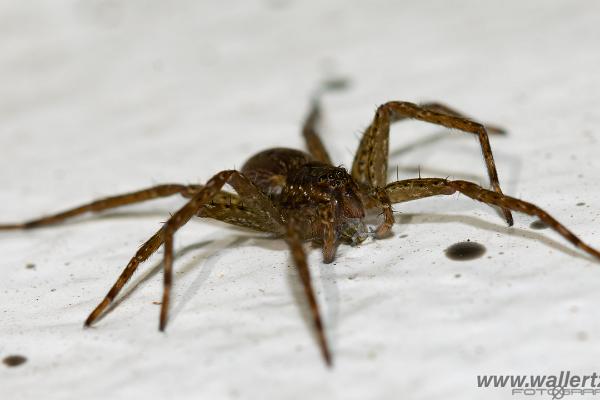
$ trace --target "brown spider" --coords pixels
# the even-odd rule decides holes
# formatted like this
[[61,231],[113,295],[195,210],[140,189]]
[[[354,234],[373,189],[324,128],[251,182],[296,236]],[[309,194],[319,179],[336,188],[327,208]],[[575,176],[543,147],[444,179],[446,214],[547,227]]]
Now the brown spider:
[[[164,244],[164,285],[159,327],[161,331],[166,327],[172,281],[173,243],[175,232],[195,216],[209,218],[285,238],[303,285],[317,332],[320,349],[328,366],[332,361],[317,301],[312,288],[303,242],[312,241],[322,246],[324,263],[332,263],[339,243],[358,244],[368,235],[364,222],[365,212],[371,209],[381,210],[385,220],[374,231],[376,239],[388,236],[394,223],[392,204],[438,195],[449,195],[458,192],[481,202],[501,208],[508,224],[513,225],[511,210],[536,216],[577,247],[599,259],[600,252],[584,243],[563,225],[536,205],[503,194],[500,187],[486,128],[452,109],[436,103],[418,105],[407,102],[391,101],[378,107],[373,121],[364,133],[349,174],[344,168],[334,166],[315,129],[320,114],[318,101],[314,99],[312,108],[303,126],[303,133],[309,152],[280,148],[266,150],[251,157],[240,170],[227,170],[217,173],[204,185],[164,184],[134,192],[105,198],[53,215],[18,224],[0,225],[0,230],[28,229],[53,224],[87,212],[100,212],[111,208],[178,194],[190,199],[138,250],[104,298],[85,320],[85,327],[94,323],[113,301],[140,264]],[[387,183],[388,149],[390,123],[411,118],[478,135],[493,191],[467,181],[436,178],[416,178]],[[236,194],[221,190],[226,183],[235,188]],[[489,132],[502,133],[501,129],[488,126]]]

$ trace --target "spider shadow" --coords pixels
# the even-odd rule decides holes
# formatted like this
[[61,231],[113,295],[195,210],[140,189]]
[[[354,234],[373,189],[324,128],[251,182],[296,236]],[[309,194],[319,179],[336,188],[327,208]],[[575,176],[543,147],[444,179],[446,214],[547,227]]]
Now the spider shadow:
[[[237,242],[245,240],[246,237],[237,235],[237,236],[211,240],[205,240],[193,243],[175,251],[174,256],[174,264],[178,260],[190,253],[204,248],[206,252],[200,256],[193,257],[184,264],[179,267],[174,273],[178,276],[186,275],[196,268],[200,264],[205,264],[198,275],[183,295],[181,300],[177,302],[175,307],[169,313],[171,321],[178,314],[194,295],[211,274],[215,264],[207,261],[217,254],[223,249]],[[136,289],[155,276],[160,271],[164,268],[164,262],[161,260],[145,270],[136,278],[132,280],[118,297],[113,301],[96,321],[98,322],[107,316],[133,293]]]
[[[407,165],[401,166],[397,164],[395,169],[393,166],[397,159],[406,154],[417,149],[443,141],[455,141],[460,140],[464,137],[461,133],[468,136],[466,132],[454,133],[455,130],[444,130],[418,139],[408,144],[390,151],[389,156],[388,182],[424,175],[438,178],[449,177],[453,179],[461,179],[477,183],[485,187],[488,178],[486,176],[460,171],[436,168],[420,165]],[[499,152],[493,149],[493,154],[501,159],[507,159],[509,168],[508,178],[502,186],[505,193],[515,192],[522,165],[521,159],[516,155],[509,153]],[[481,150],[477,146],[472,149],[468,148],[463,149],[471,155],[473,151],[481,154]],[[504,219],[503,213],[500,208],[495,208],[497,215]],[[405,173],[405,176],[400,176],[399,172]],[[494,137],[498,135],[490,135],[490,137]]]
[[441,131],[424,137],[423,137],[396,149],[389,152],[389,159],[399,157],[416,149],[445,140],[453,137],[446,131]]
[[[301,316],[318,346],[318,336],[313,324],[313,320],[310,307],[304,291],[304,287],[296,269],[288,246],[283,238],[267,235],[262,235],[250,230],[229,225],[223,222],[209,219],[202,219],[201,222],[223,227],[238,234],[228,239],[222,239],[223,247],[234,245],[251,245],[262,249],[280,252],[286,252],[287,280],[292,296]],[[336,280],[335,262],[327,265],[321,261],[321,247],[305,246],[307,261],[314,252],[318,253],[316,262],[313,258],[311,272],[314,280],[315,270],[319,268],[319,276],[323,291],[323,302],[328,306],[325,321],[327,328],[335,326],[339,312],[339,293]],[[188,289],[189,294],[188,301],[194,296],[193,292],[198,290],[202,283],[195,281]],[[215,258],[210,255],[202,259],[206,260],[203,264],[216,262]],[[207,267],[206,277],[202,281],[206,280],[214,265]],[[177,312],[181,311],[185,303],[182,299]],[[308,261],[310,269],[312,262]]]
[[[220,251],[231,246],[242,246],[251,241],[253,246],[276,251],[287,251],[288,247],[281,238],[248,234],[250,231],[233,227],[216,221],[204,220],[209,223],[228,227],[232,234],[224,238],[200,241],[186,246],[176,251],[174,256],[175,260],[181,259],[190,253],[202,249],[206,250],[202,255],[193,257],[177,269],[177,276],[185,275],[201,265],[200,271],[171,310],[169,322],[173,322],[189,302],[199,291],[211,274],[218,262]],[[451,215],[432,213],[404,213],[395,215],[399,224],[428,224],[461,223],[483,230],[541,242],[547,246],[572,257],[590,261],[592,258],[555,240],[540,232],[533,232],[526,229],[505,226],[486,221],[480,218],[466,215]],[[332,330],[337,324],[339,313],[340,295],[336,280],[336,263],[325,265],[321,262],[315,263],[315,257],[309,257],[318,249],[310,249],[306,246],[307,258],[312,258],[313,272],[319,267],[320,281],[323,293],[321,303],[326,306],[324,315],[325,331],[334,352],[335,342],[331,337]],[[293,266],[289,253],[286,260],[287,266],[287,279],[294,301],[305,324],[313,339],[318,345],[318,339],[309,305],[297,271]],[[160,260],[130,283],[124,293],[115,300],[99,318],[101,320],[126,299],[140,286],[153,277],[162,269],[164,263]],[[374,218],[368,222],[375,223]],[[319,250],[317,258],[321,256]]]
[[[318,348],[319,346],[317,332],[314,328],[314,324],[310,306],[307,299],[301,279],[295,266],[288,246],[283,238],[270,236],[244,236],[248,241],[240,243],[243,245],[251,240],[253,246],[268,250],[281,252],[286,251],[286,279],[293,298],[301,317],[306,325],[307,329],[313,337]],[[327,305],[326,314],[321,310],[325,325],[325,334],[332,327],[336,325],[339,313],[339,291],[337,287],[336,276],[336,263],[325,264],[320,260],[321,256],[321,248],[307,245],[305,244],[304,248],[311,273],[312,281],[314,286],[315,280],[315,272],[318,267],[319,271],[319,278],[323,291],[323,303]],[[253,232],[215,221],[210,220],[211,223],[226,226],[234,230],[238,229],[242,232]],[[316,253],[318,262],[313,259],[311,264],[310,255]],[[319,293],[315,289],[315,296],[319,297]]]
[[[468,136],[470,134],[464,132],[456,133],[452,130],[443,130],[416,140],[401,147],[390,150],[388,159],[389,163],[388,180],[407,179],[402,177],[396,176],[396,171],[409,174],[409,177],[418,176],[422,173],[429,176],[438,177],[452,177],[477,182],[486,180],[487,176],[468,173],[461,171],[453,171],[428,167],[422,165],[414,166],[401,166],[395,163],[401,157],[417,149],[444,141],[455,141],[460,140],[464,137],[461,133]],[[510,169],[508,175],[507,184],[503,185],[507,192],[513,192],[516,188],[516,183],[522,167],[521,159],[517,156],[511,153],[499,152],[495,149],[492,149],[494,155],[500,159],[507,159]],[[482,153],[476,140],[472,152]],[[498,135],[490,135],[490,137],[494,137]]]
[[[250,231],[233,227],[217,221],[203,220],[202,222],[228,227],[231,234],[223,238],[204,240],[183,247],[175,252],[174,259],[178,260],[197,250],[206,250],[199,256],[193,257],[177,268],[177,275],[184,275],[194,270],[200,265],[200,271],[170,311],[170,322],[172,323],[205,283],[218,263],[220,251],[231,246],[243,246],[252,240],[252,245],[270,250],[287,251],[288,247],[282,239],[254,234]],[[399,224],[407,223],[416,224],[437,224],[462,223],[483,230],[525,239],[538,241],[551,248],[572,257],[589,261],[594,259],[555,240],[540,232],[533,232],[526,229],[505,226],[486,221],[480,218],[466,215],[451,215],[432,213],[403,213],[395,215]],[[323,292],[320,302],[326,307],[321,307],[327,337],[331,352],[335,354],[336,343],[334,333],[339,314],[340,295],[336,279],[337,275],[336,263],[325,265],[321,262],[317,263],[315,259],[321,256],[319,251],[317,257],[309,257],[316,251],[307,247],[307,258],[312,259],[313,271],[319,268],[320,281]],[[292,296],[308,332],[319,348],[318,333],[314,327],[313,317],[297,271],[288,252],[286,257],[287,269],[287,280]],[[116,299],[98,319],[102,319],[131,295],[137,288],[156,275],[163,266],[161,260],[153,265],[131,282],[121,296]],[[118,217],[131,215],[128,213],[119,213]]]
[[482,219],[477,217],[462,215],[451,215],[432,213],[403,213],[397,217],[398,222],[408,221],[412,224],[431,224],[460,223],[472,226],[479,229],[529,240],[538,241],[551,248],[572,257],[588,261],[599,262],[587,253],[583,253],[541,233],[521,228],[502,226]]
[[[220,249],[235,245],[239,246],[250,245],[263,249],[280,252],[286,252],[286,258],[284,262],[286,266],[286,276],[293,300],[309,332],[319,348],[317,332],[314,328],[314,324],[310,307],[301,280],[295,267],[288,247],[283,238],[259,235],[252,231],[231,226],[219,221],[205,220],[209,223],[226,227],[230,230],[240,234],[221,240]],[[335,263],[325,265],[320,261],[321,253],[320,248],[305,246],[306,255],[308,260],[311,254],[317,253],[317,262],[313,259],[309,266],[314,265],[311,269],[314,285],[315,281],[314,276],[317,267],[320,271],[319,276],[323,291],[323,303],[327,305],[326,314],[322,314],[326,328],[325,333],[337,324],[337,318],[339,314],[339,292],[336,281]],[[203,257],[202,273],[190,286],[176,307],[170,314],[174,318],[194,296],[208,277],[218,261],[218,250],[212,254]],[[189,263],[190,268],[195,263]],[[329,341],[330,345],[334,344]]]
[[[201,250],[205,250],[201,255],[192,257],[183,264],[177,267],[175,271],[177,277],[186,275],[200,266],[198,274],[189,285],[178,301],[173,302],[173,306],[169,313],[169,323],[173,323],[175,319],[200,290],[211,274],[218,262],[220,251],[232,246],[242,246],[251,241],[253,246],[259,247],[270,250],[283,251],[289,250],[282,238],[252,235],[254,232],[230,226],[217,221],[203,220],[209,223],[228,227],[233,234],[223,238],[196,242],[177,250],[174,255],[174,263],[189,254]],[[146,269],[130,282],[120,295],[112,302],[97,320],[96,323],[108,316],[112,311],[131,296],[133,292],[158,274],[164,266],[162,259]],[[327,321],[332,321],[336,319],[339,301],[339,295],[335,281],[335,270],[329,266],[321,271],[321,279],[325,294],[325,300],[329,311]],[[295,269],[291,267],[288,274],[288,280],[294,300],[300,311],[301,315],[308,327],[312,329],[312,317],[310,313],[310,308],[303,292],[303,287]],[[106,218],[139,216],[144,217],[147,213],[113,213],[109,215],[102,215]],[[315,330],[309,329],[315,336],[315,341],[317,339]],[[288,263],[292,264],[290,255],[288,255]]]
[[215,267],[218,263],[219,257],[221,250],[237,245],[242,245],[251,239],[251,236],[234,235],[219,240],[211,241],[209,247],[201,257],[196,257],[191,260],[180,268],[177,275],[184,275],[196,268],[198,264],[202,264],[199,272],[169,313],[170,319],[172,323],[185,307],[194,297],[210,276]]

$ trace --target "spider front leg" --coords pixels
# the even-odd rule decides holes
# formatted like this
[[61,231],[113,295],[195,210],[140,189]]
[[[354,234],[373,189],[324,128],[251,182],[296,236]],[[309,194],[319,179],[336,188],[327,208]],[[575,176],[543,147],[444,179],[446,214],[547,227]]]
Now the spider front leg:
[[323,203],[318,208],[318,213],[322,230],[323,252],[323,262],[328,264],[334,261],[337,248],[335,229],[335,205],[332,203]]
[[450,181],[445,179],[435,178],[421,178],[404,180],[388,184],[385,189],[391,202],[396,203],[419,199],[437,195],[450,195],[457,192],[462,193],[471,198],[478,201],[530,215],[536,216],[571,243],[582,250],[600,260],[600,252],[585,243],[548,213],[536,205],[513,197],[485,189],[474,183],[461,180]]
[[332,359],[325,333],[324,327],[315,294],[312,286],[310,272],[307,261],[307,257],[302,244],[302,236],[299,231],[299,227],[301,226],[301,222],[291,217],[287,229],[286,240],[289,246],[294,263],[298,271],[310,308],[317,334],[319,344],[324,360],[328,366],[332,366]]
[[[445,113],[432,110],[436,107],[440,109],[440,104],[429,105],[432,109],[407,102],[392,101],[381,105],[377,110],[373,121],[364,133],[353,162],[352,175],[356,182],[370,188],[383,188],[387,182],[388,157],[389,149],[389,131],[391,123],[403,119],[410,118],[468,132],[478,136],[481,148],[485,161],[490,181],[495,192],[502,194],[487,131],[483,125],[460,116],[456,116],[457,112],[446,107]],[[508,225],[513,225],[513,219],[510,210],[503,207],[503,212]]]
[[[164,284],[163,301],[161,306],[160,329],[164,330],[167,322],[172,280],[173,238],[176,231],[184,225],[208,203],[214,198],[224,195],[220,190],[228,181],[239,193],[249,194],[253,193],[258,196],[253,200],[249,200],[250,203],[260,202],[261,198],[257,195],[258,191],[246,177],[234,170],[227,170],[219,173],[214,176],[193,196],[189,202],[175,213],[138,251],[128,264],[102,301],[92,312],[85,321],[86,326],[91,325],[114,300],[120,291],[133,274],[139,265],[146,260],[164,243],[165,247],[164,262]],[[273,218],[278,218],[277,210],[271,210],[267,208],[267,212],[272,213]]]
[[385,188],[374,188],[365,195],[367,196],[363,196],[368,208],[377,208],[382,210],[382,214],[384,218],[383,222],[378,226],[375,232],[375,237],[379,239],[385,238],[391,234],[391,230],[395,222],[394,215],[393,217],[392,203]]

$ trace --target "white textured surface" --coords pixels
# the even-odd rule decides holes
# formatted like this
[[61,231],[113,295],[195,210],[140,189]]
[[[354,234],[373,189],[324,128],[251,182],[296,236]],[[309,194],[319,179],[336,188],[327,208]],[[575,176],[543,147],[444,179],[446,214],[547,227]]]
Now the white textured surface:
[[[0,221],[18,221],[96,198],[164,182],[203,182],[218,170],[240,165],[254,151],[277,145],[300,147],[299,127],[312,89],[321,79],[341,75],[351,79],[351,89],[325,97],[325,140],[335,159],[349,166],[360,130],[369,123],[376,105],[387,100],[440,100],[481,119],[508,127],[510,136],[491,139],[504,192],[537,202],[592,244],[599,246],[600,189],[599,185],[600,76],[598,3],[589,1],[478,2],[304,2],[284,0],[223,2],[91,1],[1,2],[0,7]],[[309,255],[336,362],[334,370],[324,368],[308,319],[303,317],[304,302],[283,241],[269,240],[213,223],[194,221],[178,234],[173,314],[166,335],[157,331],[162,279],[157,272],[162,252],[151,259],[134,278],[135,290],[92,329],[82,330],[83,319],[105,293],[134,251],[182,201],[174,198],[117,211],[54,228],[0,234],[0,357],[22,353],[29,361],[16,369],[0,365],[0,399],[130,398],[249,399],[484,398],[509,398],[508,390],[476,389],[476,374],[595,372],[600,342],[600,269],[551,231],[530,231],[531,218],[517,214],[515,228],[509,230],[495,211],[460,196],[397,205],[399,222],[391,239],[339,250],[336,264],[323,266],[318,250]],[[476,139],[411,122],[393,128],[392,153],[403,177],[414,177],[420,164],[424,175],[461,177],[487,182]],[[485,258],[461,263],[445,258],[445,247],[468,238],[488,247]],[[409,144],[431,137],[439,139],[402,153]]]

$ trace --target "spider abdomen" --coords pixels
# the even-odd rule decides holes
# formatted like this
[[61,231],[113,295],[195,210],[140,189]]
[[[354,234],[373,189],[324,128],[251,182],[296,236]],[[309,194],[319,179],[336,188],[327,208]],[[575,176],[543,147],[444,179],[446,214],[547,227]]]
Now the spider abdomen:
[[246,161],[241,170],[242,173],[246,176],[264,193],[270,196],[279,196],[281,193],[289,175],[303,165],[314,159],[308,154],[299,150],[284,148],[272,148],[256,154]]

